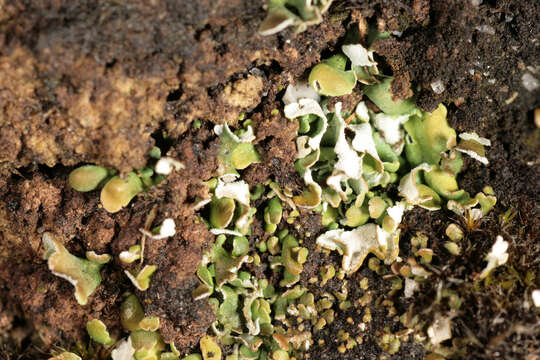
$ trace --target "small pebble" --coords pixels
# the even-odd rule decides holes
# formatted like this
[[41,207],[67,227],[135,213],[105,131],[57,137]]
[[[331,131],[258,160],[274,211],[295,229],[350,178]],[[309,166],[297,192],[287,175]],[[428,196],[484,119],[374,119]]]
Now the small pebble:
[[474,28],[480,32],[485,33],[491,35],[495,35],[495,30],[492,26],[488,25],[479,25]]
[[522,79],[522,84],[525,88],[527,91],[531,92],[537,89],[540,85],[538,80],[531,74],[527,72],[522,76],[521,81]]
[[441,94],[445,91],[445,87],[441,80],[440,79],[435,81],[430,84],[433,91],[437,94]]

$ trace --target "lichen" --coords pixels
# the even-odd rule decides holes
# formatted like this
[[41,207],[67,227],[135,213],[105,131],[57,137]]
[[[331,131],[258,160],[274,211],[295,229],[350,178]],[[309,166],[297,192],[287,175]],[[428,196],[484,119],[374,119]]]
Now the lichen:
[[106,326],[101,320],[97,319],[93,319],[88,321],[86,325],[87,332],[92,339],[97,342],[104,345],[110,345],[114,343],[114,340],[110,336]]
[[[259,33],[264,36],[271,35],[281,31],[290,26],[295,25],[297,33],[303,31],[309,26],[317,24],[322,21],[322,15],[327,11],[333,0],[302,0],[298,1],[292,0],[268,0],[268,12],[266,17],[261,24],[259,28]],[[293,7],[295,12],[291,11]]]
[[128,264],[140,259],[141,255],[141,246],[137,244],[132,246],[127,250],[126,251],[122,251],[119,255],[119,259],[124,263]]
[[125,179],[118,176],[115,176],[108,181],[103,188],[100,195],[100,200],[103,206],[107,211],[112,213],[117,212],[124,207],[139,193],[143,190],[143,185],[141,180],[134,172],[130,172]]
[[57,355],[50,358],[48,359],[51,360],[82,360],[82,358],[74,353],[65,351]]
[[350,231],[346,231],[343,229],[330,230],[317,238],[317,244],[325,248],[332,250],[337,250],[343,254],[342,267],[347,273],[354,273],[359,269],[368,254],[372,253],[381,259],[386,259],[391,263],[395,258],[392,250],[396,247],[396,240],[399,235],[386,232],[380,226],[370,223],[358,227]]
[[[192,294],[195,300],[207,299],[216,314],[210,333],[201,343],[202,358],[207,359],[209,346],[221,355],[221,344],[231,352],[227,359],[289,359],[309,349],[313,342],[313,334],[333,323],[338,311],[346,311],[354,306],[367,306],[373,299],[366,280],[360,283],[365,295],[357,300],[349,298],[348,276],[359,270],[367,260],[367,267],[391,282],[390,296],[401,290],[410,299],[433,276],[432,263],[436,254],[428,245],[428,238],[420,233],[411,240],[412,258],[399,259],[400,224],[406,211],[418,206],[432,211],[445,208],[478,220],[490,211],[497,201],[491,187],[473,197],[459,187],[457,179],[463,165],[462,153],[482,158],[488,141],[472,133],[459,134],[447,124],[447,109],[441,104],[431,113],[416,108],[414,99],[394,101],[391,91],[392,78],[379,73],[372,49],[357,43],[342,46],[342,52],[322,61],[313,68],[308,78],[287,87],[283,98],[285,117],[298,123],[295,168],[304,185],[300,191],[279,185],[271,179],[252,188],[242,178],[243,170],[261,159],[252,143],[255,139],[250,123],[235,131],[224,124],[213,129],[221,139],[219,158],[220,165],[216,177],[206,182],[212,197],[197,206],[207,217],[203,219],[217,239],[197,270],[200,284]],[[320,213],[322,226],[326,228],[316,239],[317,251],[338,251],[342,256],[341,267],[322,266],[319,273],[307,280],[309,284],[341,286],[332,292],[315,295],[300,280],[310,252],[288,229],[302,230],[296,220],[306,212]],[[452,336],[448,332],[450,318],[442,316],[441,321],[430,324],[405,318],[406,326],[416,326],[429,333],[431,347],[441,351],[440,343]],[[368,101],[359,101],[354,112],[345,111],[338,101],[330,111],[328,97],[350,94],[359,81]],[[386,353],[395,354],[400,350],[402,337],[416,331],[408,328],[403,334],[393,334],[387,328],[377,333],[377,343]],[[453,256],[459,255],[463,231],[456,225],[446,232],[451,239],[443,245]],[[346,330],[337,333],[338,351],[343,353],[361,344],[362,338],[352,338]],[[273,13],[276,29],[290,24],[281,1]],[[371,308],[366,308],[358,326],[362,329],[372,321]],[[455,309],[459,308],[459,297],[447,291],[440,296],[447,299]],[[392,317],[398,314],[392,300],[379,298]],[[253,270],[265,260],[270,277],[265,277]],[[251,225],[254,219],[263,224],[264,236],[257,230],[254,236]],[[352,324],[356,321],[351,317],[346,320]],[[384,265],[391,265],[392,274]]]
[[76,190],[82,192],[86,192],[94,190],[108,175],[107,169],[92,165],[86,165],[78,168],[73,171],[69,174],[68,181],[71,187]]
[[484,279],[490,274],[492,270],[499,266],[505,265],[508,260],[509,256],[507,251],[509,244],[508,242],[504,240],[502,236],[498,235],[495,242],[492,247],[490,251],[486,256],[485,259],[488,263],[484,269],[479,275],[479,279]]
[[[287,90],[286,117],[298,120],[300,128],[297,140],[297,159],[294,165],[306,185],[303,193],[292,198],[296,205],[321,212],[323,224],[331,229],[318,239],[318,244],[331,250],[337,250],[345,254],[342,266],[348,272],[357,271],[367,254],[371,251],[389,264],[399,257],[399,224],[405,209],[417,206],[430,210],[437,210],[446,205],[451,209],[468,209],[479,203],[486,212],[493,206],[496,200],[493,195],[480,194],[473,198],[464,190],[459,188],[456,177],[461,169],[462,163],[456,132],[448,124],[446,119],[447,109],[441,104],[433,113],[426,113],[416,108],[413,101],[393,101],[390,91],[390,79],[383,79],[379,83],[365,86],[364,92],[383,112],[372,112],[361,101],[353,114],[343,112],[340,102],[336,104],[333,112],[319,105],[313,96],[305,90]],[[356,62],[365,66],[375,66],[368,50],[364,48],[354,48],[356,53],[351,55],[351,46],[343,50]],[[349,228],[370,229],[370,234],[376,234],[375,229],[379,229],[379,235],[370,237],[364,236],[362,241],[342,240],[356,233]],[[460,134],[460,144],[466,142],[488,146],[488,141],[471,134]],[[399,183],[398,189],[400,198],[390,197],[385,193],[385,188],[392,183]],[[378,237],[383,244],[365,239]],[[321,123],[311,131],[311,124]],[[484,156],[480,149],[476,149],[478,156]],[[300,94],[310,96],[302,99]],[[335,229],[341,225],[346,228]]]
[[260,156],[252,143],[255,138],[253,134],[253,129],[249,124],[244,130],[240,131],[236,134],[232,132],[227,124],[222,125],[215,125],[214,132],[220,137],[221,141],[220,151],[218,157],[220,164],[218,173],[223,181],[227,182],[231,182],[239,175],[237,171],[244,169],[253,163],[260,162]]
[[75,298],[80,305],[86,305],[89,297],[99,285],[102,281],[100,270],[103,264],[79,258],[69,253],[65,247],[59,241],[53,233],[45,232],[42,237],[42,240],[46,250],[45,257],[50,271],[55,275],[69,281],[75,288]]
[[150,281],[153,274],[157,269],[157,267],[153,265],[145,265],[142,269],[134,274],[127,270],[124,271],[127,276],[136,288],[141,291],[146,291],[150,285]]
[[117,170],[110,170],[94,165],[86,165],[78,167],[71,172],[68,178],[68,182],[73,189],[82,192],[87,192],[102,187],[100,195],[100,200],[102,205],[105,210],[111,213],[117,212],[130,203],[133,198],[141,192],[146,190],[159,183],[174,170],[180,170],[184,168],[184,165],[175,159],[168,157],[161,157],[161,150],[155,146],[149,153],[150,160],[147,166],[128,173],[124,176],[116,175]]

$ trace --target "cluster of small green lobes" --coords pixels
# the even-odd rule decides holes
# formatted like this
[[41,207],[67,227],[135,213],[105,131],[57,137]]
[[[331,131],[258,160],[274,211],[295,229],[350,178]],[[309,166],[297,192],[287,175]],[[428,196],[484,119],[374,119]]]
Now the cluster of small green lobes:
[[121,177],[106,169],[95,165],[84,165],[74,170],[69,174],[68,181],[71,187],[77,191],[84,192],[92,191],[101,186],[102,186],[100,197],[101,204],[109,212],[113,213],[128,205],[131,200],[147,186],[148,179],[152,177],[153,173],[151,169],[146,169],[138,175],[134,172],[128,173],[126,177]]
[[[357,83],[358,82],[368,85],[375,83],[384,82],[384,86],[378,89],[378,93],[376,97],[384,101],[392,95],[388,90],[391,80],[388,76],[379,75],[376,64],[371,58],[372,52],[366,50],[358,45],[352,45],[351,47],[358,47],[366,51],[367,58],[364,59],[366,63],[370,63],[372,65],[356,65],[352,63],[348,65],[350,60],[344,54],[336,54],[329,58],[322,61],[311,69],[308,80],[309,84],[321,95],[328,96],[339,96],[351,94]],[[414,102],[407,101],[402,104],[411,109],[414,107]],[[385,111],[384,106],[380,108],[389,115],[394,115],[390,112]]]
[[[351,65],[349,70],[346,70],[348,61],[347,57],[342,54],[336,54],[313,67],[309,75],[308,81],[311,87],[317,91],[320,95],[329,96],[339,96],[351,94],[358,81],[368,85],[376,83],[376,86],[365,86],[363,89],[364,93],[386,114],[391,116],[409,113],[415,109],[414,99],[402,100],[396,101],[392,100],[391,85],[393,79],[390,77],[379,75],[380,80],[374,81],[374,75],[378,75],[378,71],[376,66],[361,66]],[[366,71],[374,71],[372,74]]]
[[109,212],[113,213],[118,211],[125,206],[139,193],[143,190],[143,183],[140,177],[131,171],[126,178],[122,178],[116,175],[114,176],[106,169],[93,165],[84,165],[72,171],[69,176],[68,181],[72,188],[81,192],[86,192],[94,190],[98,187],[103,184],[100,197],[101,202],[104,208]]
[[[180,355],[173,343],[167,345],[171,348],[167,351],[167,346],[159,333],[160,322],[158,317],[146,316],[142,307],[136,296],[132,294],[128,294],[121,306],[120,313],[120,317],[121,323],[124,329],[129,332],[127,354],[122,352],[123,345],[117,346],[117,349],[113,351],[112,356],[114,360],[123,359],[127,359],[130,354],[134,360],[180,360]],[[96,339],[89,330],[91,336],[95,341]]]
[[[120,317],[121,323],[125,330],[130,332],[128,338],[117,342],[110,334],[104,322],[95,318],[88,321],[86,327],[88,334],[93,341],[107,347],[116,344],[115,349],[112,350],[111,356],[113,360],[131,359],[140,360],[180,360],[180,355],[173,343],[169,344],[171,351],[166,351],[167,347],[160,335],[158,331],[160,324],[159,318],[150,316],[145,316],[144,311],[136,296],[128,293],[120,308]],[[82,359],[77,355],[69,352],[65,352],[49,360],[78,360]]]
[[[402,169],[410,169],[427,163],[431,168],[422,168],[423,172],[415,172],[416,186],[421,196],[432,197],[434,208],[441,204],[440,196],[452,200],[467,202],[470,198],[465,191],[459,189],[456,177],[462,168],[463,162],[461,153],[452,149],[456,144],[456,131],[449,126],[446,119],[447,111],[442,103],[433,113],[426,113],[416,109],[413,99],[393,101],[390,89],[392,78],[387,78],[376,84],[364,87],[364,94],[384,112],[380,113],[397,120],[401,116],[408,117],[402,125],[405,131],[403,153],[397,153],[394,146],[389,145],[378,131],[373,130],[372,135],[377,153],[384,165],[383,170],[389,174],[388,181],[371,184],[368,179],[369,189],[374,185],[384,185],[389,182],[395,182],[402,178]],[[323,135],[320,149],[296,161],[295,166],[302,176],[306,168],[311,167],[314,179],[324,186],[336,160],[334,148],[336,141],[333,129],[336,129],[335,117],[329,117],[328,129]],[[319,132],[312,127],[320,127],[317,116],[313,115],[298,116],[300,135]],[[364,174],[378,167],[371,156],[365,156],[363,160]],[[310,82],[316,77],[315,87],[321,91],[319,71],[313,71],[321,65],[325,66],[322,62],[311,71]],[[322,196],[328,199],[336,195],[328,188],[324,188]],[[354,181],[349,180],[349,185],[357,192],[357,186]],[[312,195],[308,187],[304,197]],[[325,89],[342,86],[333,84]],[[318,157],[314,164],[311,157]],[[337,81],[333,77],[331,83]],[[331,90],[330,94],[338,94]]]
[[[278,359],[288,359],[288,354],[275,338],[288,338],[284,330],[276,325],[276,320],[285,321],[289,306],[298,306],[301,310],[313,305],[313,295],[307,295],[306,289],[298,285],[294,286],[298,281],[308,254],[306,248],[300,247],[298,241],[286,230],[280,230],[266,241],[256,246],[261,253],[268,252],[273,259],[269,267],[276,273],[282,271],[282,278],[279,285],[285,288],[281,293],[265,279],[259,279],[241,268],[244,263],[254,262],[259,255],[254,251],[251,256],[249,246],[246,237],[219,235],[210,253],[206,255],[208,262],[199,266],[197,274],[203,284],[192,294],[196,299],[210,296],[209,301],[217,316],[217,322],[212,326],[221,344],[232,345],[236,348],[236,355],[231,355],[226,359],[270,359],[274,356],[282,356]],[[281,216],[278,210],[269,208],[277,205],[277,201],[271,199],[264,216],[269,220],[266,224],[274,224]],[[310,313],[306,310],[304,314]]]
[[231,131],[227,124],[216,126],[214,130],[220,136],[221,144],[218,156],[220,163],[220,168],[218,171],[224,174],[239,175],[237,170],[242,170],[246,168],[251,164],[261,162],[261,158],[255,147],[251,142],[254,138],[251,126],[252,120],[248,119],[243,122],[244,128],[240,129],[235,132]]

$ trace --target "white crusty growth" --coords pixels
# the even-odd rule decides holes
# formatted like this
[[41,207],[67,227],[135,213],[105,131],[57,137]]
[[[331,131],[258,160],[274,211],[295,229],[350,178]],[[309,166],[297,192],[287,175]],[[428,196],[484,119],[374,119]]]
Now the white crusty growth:
[[175,235],[176,233],[175,223],[173,219],[171,218],[166,218],[163,222],[161,226],[159,228],[159,232],[158,234],[154,234],[144,229],[139,229],[141,233],[153,239],[157,240],[167,238]]
[[224,197],[233,199],[244,205],[249,206],[250,198],[249,185],[243,180],[232,182],[225,183],[220,179],[218,179],[218,184],[215,190],[215,196],[219,199]]
[[126,339],[122,340],[116,348],[112,351],[111,356],[113,360],[133,360],[134,358],[135,350],[132,345],[130,336]]
[[184,169],[185,166],[180,162],[172,158],[168,157],[163,157],[158,160],[158,161],[155,166],[155,171],[157,174],[168,175],[174,170],[179,170]]
[[401,128],[401,124],[405,123],[409,119],[409,115],[391,116],[387,115],[383,113],[379,113],[374,115],[374,126],[381,132],[382,136],[386,142],[392,146],[402,141],[404,136],[404,132]]
[[459,137],[462,141],[456,146],[456,150],[466,154],[485,165],[489,164],[485,151],[484,146],[491,146],[491,141],[488,139],[480,137],[475,133],[463,133],[459,134]]
[[359,102],[355,110],[355,113],[358,118],[363,122],[369,122],[370,118],[369,112],[365,102],[361,101],[362,102]]
[[141,246],[139,245],[133,245],[126,251],[122,251],[119,255],[120,260],[124,263],[131,263],[141,258]]
[[452,336],[451,331],[451,321],[450,317],[443,317],[439,314],[436,314],[434,323],[428,328],[427,332],[430,338],[432,344],[436,345],[446,340],[451,339]]
[[318,93],[306,82],[299,81],[296,85],[289,84],[284,95],[282,99],[285,105],[296,103],[301,99],[312,99],[319,103],[320,97]]
[[369,154],[376,162],[378,167],[378,171],[382,173],[383,165],[381,161],[377,152],[373,138],[371,125],[368,123],[361,124],[355,125],[350,125],[347,127],[355,133],[355,137],[353,138],[352,145],[355,151]]
[[[360,179],[362,175],[362,159],[354,149],[356,137],[353,141],[352,146],[347,139],[345,134],[345,130],[347,126],[341,115],[341,104],[339,101],[335,106],[335,111],[338,129],[337,128],[338,136],[334,149],[337,156],[338,160],[334,166],[334,169],[342,172],[349,178],[356,179]],[[361,126],[367,125],[369,128],[369,124],[361,124]],[[369,138],[373,141],[370,132]],[[362,140],[368,140],[367,138]]]
[[480,137],[475,133],[469,133],[465,132],[459,134],[459,138],[463,139],[464,140],[473,140],[485,146],[491,146],[491,142],[490,140],[486,138]]
[[239,237],[243,236],[243,234],[237,231],[225,229],[221,229],[213,228],[208,231],[214,235],[224,235],[239,236]]
[[488,263],[486,267],[482,272],[479,277],[481,279],[487,277],[493,269],[506,263],[509,257],[507,251],[509,244],[508,242],[504,240],[502,236],[498,235],[495,242],[492,247],[491,251],[487,255],[485,259]]
[[532,296],[533,302],[535,307],[540,307],[540,289],[535,289],[534,291],[533,289],[531,296]]
[[312,150],[316,150],[320,147],[320,143],[324,134],[327,129],[327,118],[318,102],[313,99],[307,98],[302,98],[297,102],[286,105],[284,109],[285,116],[289,119],[294,119],[301,116],[313,114],[323,119],[323,126],[319,134],[309,139],[308,144]]
[[224,131],[227,133],[227,136],[230,136],[235,143],[251,143],[256,138],[253,132],[253,128],[250,126],[248,126],[245,132],[239,136],[238,136],[231,131],[230,130],[227,124],[223,124],[225,125],[215,125],[214,127],[214,131],[216,135],[221,137]]
[[426,163],[423,163],[413,169],[406,175],[401,179],[398,189],[400,194],[406,199],[409,204],[414,205],[418,205],[426,201],[432,198],[428,196],[421,196],[416,183],[415,174],[419,171],[423,170],[427,172],[431,171],[432,167]]
[[343,270],[350,274],[356,272],[361,266],[364,260],[369,253],[373,253],[381,259],[385,259],[387,255],[388,246],[394,235],[387,232],[377,225],[372,223],[368,223],[349,231],[342,229],[331,230],[319,236],[315,242],[322,247],[331,250],[337,250],[343,254],[342,265]]
[[398,226],[401,222],[405,210],[405,206],[404,202],[400,202],[386,209],[388,220],[383,221],[383,227],[386,231],[390,231],[392,232],[397,230]]
[[376,66],[377,62],[374,61],[373,57],[374,51],[369,51],[360,44],[351,44],[349,45],[343,45],[342,48],[343,53],[350,59],[353,66]]
[[249,212],[250,198],[249,185],[243,180],[232,182],[224,182],[219,178],[218,184],[215,190],[215,195],[217,199],[225,198],[229,198],[233,199],[237,201],[241,204],[241,213],[236,221],[236,226],[240,229],[248,229],[250,217]]
[[90,261],[100,264],[104,264],[110,261],[112,257],[108,254],[98,254],[94,251],[87,251],[86,254],[86,258]]
[[136,276],[127,270],[124,271],[126,275],[137,289],[141,291],[146,291],[150,284],[150,278],[157,268],[153,265],[145,265],[142,270],[138,272]]

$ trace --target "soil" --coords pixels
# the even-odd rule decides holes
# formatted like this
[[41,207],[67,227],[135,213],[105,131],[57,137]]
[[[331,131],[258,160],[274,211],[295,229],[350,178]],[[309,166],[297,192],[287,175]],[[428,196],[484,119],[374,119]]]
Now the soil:
[[[531,303],[530,292],[540,287],[540,186],[540,129],[535,126],[532,112],[540,106],[540,86],[533,90],[524,87],[524,74],[540,79],[540,4],[534,1],[488,0],[357,0],[335,1],[322,23],[296,35],[293,28],[265,38],[255,33],[265,14],[263,3],[249,0],[219,1],[156,0],[152,2],[0,0],[0,359],[46,359],[55,348],[79,349],[88,358],[104,358],[108,351],[89,343],[85,325],[89,319],[100,318],[116,338],[122,337],[118,308],[131,286],[122,271],[136,268],[115,260],[102,268],[103,281],[84,308],[76,303],[71,284],[51,274],[43,258],[42,232],[54,232],[72,254],[84,257],[86,251],[111,254],[117,260],[119,253],[142,238],[138,228],[156,226],[169,216],[175,219],[178,231],[172,239],[148,241],[144,258],[158,266],[149,291],[136,293],[147,313],[162,318],[161,335],[187,352],[195,346],[214,318],[206,301],[193,301],[190,294],[197,285],[196,266],[214,240],[192,207],[198,199],[210,196],[202,182],[215,175],[219,143],[212,131],[214,123],[237,124],[241,113],[255,122],[256,145],[265,160],[246,169],[242,175],[252,186],[271,179],[296,191],[302,184],[294,169],[296,123],[286,120],[281,112],[283,87],[304,75],[310,67],[335,49],[349,28],[370,22],[396,35],[374,43],[383,72],[394,74],[393,94],[397,98],[410,97],[414,88],[418,107],[430,111],[440,102],[447,104],[449,123],[458,131],[476,131],[494,144],[488,151],[489,167],[467,159],[459,180],[461,187],[473,194],[490,184],[496,192],[498,203],[488,217],[470,226],[452,212],[409,211],[401,225],[400,258],[415,257],[409,240],[419,232],[426,235],[435,254],[429,270],[436,275],[409,299],[391,290],[391,272],[379,275],[365,266],[348,280],[349,297],[353,303],[369,293],[373,300],[339,313],[334,322],[316,335],[309,354],[311,359],[422,359],[430,353],[410,336],[402,337],[400,351],[390,356],[378,346],[382,335],[405,329],[395,316],[388,316],[390,300],[399,315],[409,311],[430,322],[438,314],[448,314],[451,306],[437,295],[444,289],[457,292],[463,303],[453,317],[453,340],[444,344],[459,349],[464,359],[533,359],[540,354],[540,312]],[[143,167],[154,144],[187,166],[147,192],[141,194],[119,213],[109,214],[99,205],[99,192],[77,193],[67,183],[67,175],[77,164],[92,163],[126,172]],[[321,288],[307,281],[325,264],[340,265],[339,256],[318,251],[313,242],[322,229],[315,214],[302,214],[299,228],[290,228],[311,252],[300,281],[316,294],[340,289],[342,283],[335,278]],[[500,233],[509,242],[510,266],[497,272],[491,284],[472,281],[485,265],[481,260]],[[466,228],[462,255],[452,258],[444,248],[444,228],[453,221]],[[342,329],[363,342],[342,354],[335,334]],[[357,326],[369,307],[373,319],[366,328]],[[435,94],[432,83],[441,83],[445,91]],[[353,96],[340,100],[352,107],[357,97]],[[358,283],[367,277],[369,289],[362,289]],[[149,226],[145,222],[150,215],[155,217]]]

